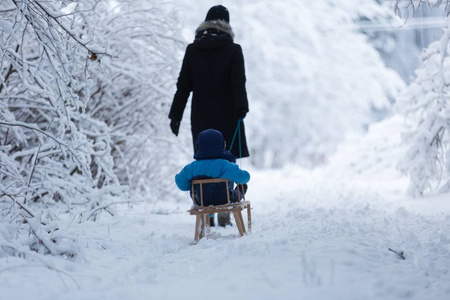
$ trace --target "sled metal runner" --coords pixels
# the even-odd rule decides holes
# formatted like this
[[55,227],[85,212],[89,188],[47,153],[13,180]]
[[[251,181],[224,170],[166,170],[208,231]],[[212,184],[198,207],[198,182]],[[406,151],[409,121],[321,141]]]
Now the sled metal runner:
[[[200,189],[200,205],[197,205],[195,201],[195,197],[193,196],[193,207],[188,212],[192,215],[196,215],[195,234],[195,242],[198,242],[202,238],[207,236],[208,228],[209,230],[210,219],[209,215],[216,213],[227,213],[225,212],[233,213],[238,230],[241,237],[245,234],[251,233],[251,211],[250,202],[245,200],[245,193],[242,185],[238,184],[238,197],[239,201],[231,204],[229,192],[229,185],[231,181],[227,179],[206,179],[192,180],[191,185],[192,196],[194,193],[194,189],[195,185],[199,185]],[[208,184],[210,183],[225,183],[227,191],[227,204],[211,206],[203,206],[203,184]],[[242,215],[242,211],[247,208],[247,219],[248,229],[246,232],[245,224]],[[242,192],[243,199],[240,197]]]

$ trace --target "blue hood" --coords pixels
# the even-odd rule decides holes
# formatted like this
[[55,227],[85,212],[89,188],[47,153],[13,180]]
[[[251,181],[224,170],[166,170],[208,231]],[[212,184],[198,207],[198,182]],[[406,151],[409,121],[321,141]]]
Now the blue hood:
[[212,129],[208,129],[201,132],[198,137],[197,144],[197,150],[193,158],[197,160],[210,159],[217,159],[221,158],[233,162],[237,161],[231,153],[225,149],[226,147],[223,137],[222,132]]

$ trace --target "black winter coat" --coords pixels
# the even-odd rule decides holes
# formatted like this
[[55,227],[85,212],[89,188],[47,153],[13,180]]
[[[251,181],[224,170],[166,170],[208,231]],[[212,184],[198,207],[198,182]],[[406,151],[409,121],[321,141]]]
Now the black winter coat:
[[[245,85],[246,80],[243,54],[240,45],[234,43],[231,28],[226,22],[221,21],[203,22],[198,29],[194,43],[188,45],[183,62],[177,84],[177,89],[168,118],[175,120],[181,120],[190,92],[193,92],[191,111],[191,125],[194,147],[199,133],[204,130],[209,128],[221,131],[227,144],[227,150],[231,144],[238,123],[237,112],[248,112],[248,103]],[[236,137],[231,152],[236,158],[249,156],[245,134],[244,125],[242,121],[240,127],[241,154],[239,150],[239,133]]]

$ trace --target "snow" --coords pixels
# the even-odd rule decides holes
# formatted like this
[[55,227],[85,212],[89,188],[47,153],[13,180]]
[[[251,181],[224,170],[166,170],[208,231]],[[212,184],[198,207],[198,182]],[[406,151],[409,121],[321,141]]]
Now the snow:
[[[273,1],[268,0],[250,1],[237,1],[229,0],[222,3],[230,10],[230,23],[236,36],[235,41],[242,46],[246,66],[247,88],[250,110],[245,123],[252,164],[262,168],[269,167],[275,168],[299,162],[303,167],[313,167],[326,163],[340,142],[350,136],[363,134],[370,123],[386,116],[395,97],[405,84],[398,74],[384,65],[380,56],[365,34],[354,29],[354,24],[361,19],[383,20],[393,15],[393,9],[381,6],[376,1],[342,0],[299,1],[295,0]],[[213,3],[208,0],[199,0],[194,7],[190,1],[182,1],[181,9],[191,13],[183,14],[182,25],[190,34],[185,37],[187,44],[193,40],[195,29]]]
[[[392,13],[373,1],[354,0],[288,1],[278,4],[272,1],[226,1],[238,42],[243,45],[246,61],[251,111],[246,121],[252,158],[239,163],[252,175],[247,198],[252,204],[253,233],[240,239],[236,227],[213,228],[208,238],[192,246],[195,219],[186,212],[192,206],[187,193],[179,192],[172,181],[175,169],[188,163],[192,156],[188,115],[184,119],[179,138],[170,134],[166,115],[178,66],[176,61],[180,41],[175,33],[183,31],[190,43],[194,29],[211,5],[211,0],[202,0],[195,4],[182,0],[177,13],[148,20],[147,1],[133,2],[140,14],[121,15],[125,7],[114,9],[112,29],[147,20],[138,39],[128,39],[127,31],[108,40],[109,49],[126,50],[119,60],[90,63],[99,78],[73,81],[73,88],[96,88],[95,82],[104,82],[113,88],[99,111],[103,116],[94,118],[76,110],[72,113],[80,127],[65,142],[84,147],[81,159],[88,170],[91,154],[110,153],[115,140],[125,136],[129,147],[116,147],[118,162],[110,156],[96,156],[93,161],[99,169],[94,178],[98,184],[106,174],[111,182],[99,189],[92,189],[87,177],[69,174],[65,164],[57,165],[61,179],[44,170],[35,176],[45,189],[63,196],[67,208],[50,203],[49,211],[43,211],[48,202],[26,203],[38,212],[34,217],[20,216],[23,210],[12,197],[2,202],[0,234],[0,300],[21,299],[178,299],[182,298],[249,299],[450,299],[450,194],[433,194],[415,199],[407,196],[408,180],[395,168],[407,150],[401,139],[405,121],[403,117],[390,114],[393,97],[404,85],[397,73],[385,67],[367,36],[352,29],[357,19],[389,19]],[[12,191],[26,184],[27,163],[19,166],[18,158],[41,152],[33,161],[48,162],[43,155],[55,150],[41,137],[39,148],[25,147],[14,153],[9,152],[14,145],[26,144],[30,136],[13,127],[16,139],[0,147],[0,160]],[[22,120],[2,106],[3,119],[23,125]],[[147,32],[154,26],[171,38],[156,40]],[[44,92],[37,85],[18,85],[32,95]],[[123,98],[123,87],[130,83],[139,92]],[[0,21],[0,31],[13,36],[12,26]],[[56,71],[37,78],[41,83],[56,78]],[[51,96],[49,100],[59,110],[67,106]],[[87,96],[79,99],[78,95],[71,98],[84,108]],[[23,70],[38,71],[26,58]],[[134,120],[120,132],[108,137],[108,133]],[[53,116],[53,110],[48,109],[48,121],[64,122]],[[130,187],[117,184],[117,176],[127,182]],[[113,80],[116,70],[125,77],[117,81]],[[101,120],[109,120],[119,127],[108,127]],[[138,48],[164,54],[151,56]],[[54,134],[64,132],[65,126],[58,126]],[[86,134],[96,137],[95,144],[86,138]],[[55,39],[59,32],[55,31],[47,39]],[[77,209],[86,199],[90,205]],[[63,68],[71,59],[61,59]],[[293,163],[316,168],[308,170]],[[91,25],[98,15],[91,14]],[[111,208],[111,215],[100,209]],[[418,94],[413,85],[409,93]],[[34,103],[46,101],[32,97]],[[119,2],[112,1],[107,11]],[[66,128],[76,129],[71,122]],[[20,54],[10,56],[21,60]],[[262,169],[269,166],[281,169]],[[67,12],[74,8],[69,3]]]
[[[446,195],[411,200],[405,196],[406,185],[400,179],[383,188],[358,185],[358,179],[330,177],[327,169],[307,171],[296,168],[287,168],[279,171],[261,171],[251,170],[252,178],[247,198],[252,202],[253,233],[239,239],[236,227],[220,228],[214,227],[208,239],[203,239],[196,245],[191,245],[194,234],[194,218],[185,211],[192,205],[187,194],[185,201],[174,208],[180,213],[162,214],[150,204],[137,204],[132,207],[119,206],[116,217],[104,216],[96,222],[78,223],[68,219],[60,224],[61,230],[77,237],[85,255],[74,262],[58,257],[41,257],[32,264],[27,264],[19,258],[9,257],[0,259],[1,299],[171,299],[207,297],[217,299],[229,299],[233,297],[244,299],[447,299],[450,295],[450,274],[448,270],[450,263],[450,204]],[[404,251],[405,261],[388,249]]]

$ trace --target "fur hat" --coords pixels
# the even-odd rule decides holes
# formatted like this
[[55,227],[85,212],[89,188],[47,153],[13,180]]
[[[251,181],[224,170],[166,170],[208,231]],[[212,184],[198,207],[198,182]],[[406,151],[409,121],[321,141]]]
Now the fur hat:
[[227,23],[231,23],[230,22],[229,12],[227,8],[221,5],[217,5],[210,8],[206,16],[205,21],[223,20],[227,22]]

